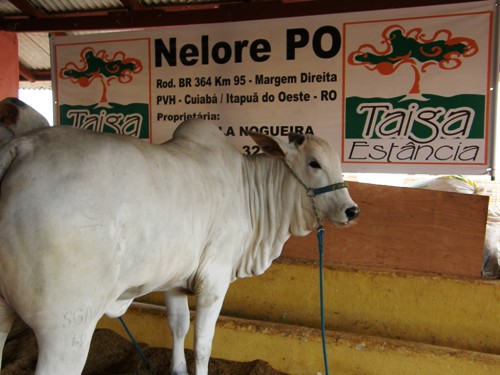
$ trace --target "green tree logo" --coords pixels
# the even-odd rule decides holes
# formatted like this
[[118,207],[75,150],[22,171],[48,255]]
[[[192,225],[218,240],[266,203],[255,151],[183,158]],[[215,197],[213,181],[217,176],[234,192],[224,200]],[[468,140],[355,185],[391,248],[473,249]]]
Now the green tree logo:
[[67,63],[59,72],[60,79],[69,79],[72,83],[80,85],[82,87],[88,87],[94,80],[98,80],[101,84],[102,90],[99,106],[107,106],[107,90],[113,80],[117,80],[121,83],[125,84],[131,82],[133,78],[131,74],[137,74],[141,72],[143,68],[141,62],[135,58],[126,58],[125,53],[120,51],[115,53],[110,59],[105,50],[96,51],[90,47],[86,47],[80,52],[81,61],[81,66],[77,66],[74,62]]
[[464,37],[453,37],[449,30],[441,29],[436,32],[429,39],[421,28],[414,28],[406,32],[401,25],[391,25],[382,32],[381,50],[370,44],[363,44],[348,56],[348,63],[352,65],[360,65],[372,71],[376,70],[383,75],[390,75],[403,65],[409,65],[414,71],[414,83],[407,94],[414,96],[421,96],[420,87],[421,75],[425,73],[430,66],[435,66],[444,70],[451,70],[459,68],[462,63],[461,59],[473,56],[478,52],[477,43],[472,39]]

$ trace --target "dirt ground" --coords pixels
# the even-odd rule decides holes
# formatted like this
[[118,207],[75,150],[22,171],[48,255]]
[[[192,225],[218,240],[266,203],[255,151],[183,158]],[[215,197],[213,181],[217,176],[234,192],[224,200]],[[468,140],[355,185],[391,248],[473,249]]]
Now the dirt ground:
[[[132,343],[112,331],[104,329],[100,329],[95,331],[92,341],[91,347],[83,375],[170,375],[169,369],[171,357],[171,351],[163,348],[153,348],[140,344],[145,355],[152,367],[148,369]],[[16,322],[4,349],[1,375],[32,375],[36,366],[37,350],[36,340],[32,331],[22,323]],[[209,375],[287,375],[275,370],[266,362],[258,360],[250,362],[235,362],[211,358],[209,366]],[[189,373],[194,375],[194,360],[192,351],[186,351]]]

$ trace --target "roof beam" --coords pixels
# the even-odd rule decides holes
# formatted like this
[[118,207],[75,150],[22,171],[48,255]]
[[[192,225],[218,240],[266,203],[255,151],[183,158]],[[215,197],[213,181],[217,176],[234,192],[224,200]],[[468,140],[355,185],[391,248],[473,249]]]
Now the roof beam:
[[[412,7],[416,5],[416,0],[362,0],[358,1],[346,0],[333,1],[329,0],[304,1],[300,2],[283,2],[279,0],[252,2],[213,3],[198,5],[168,6],[134,9],[134,0],[123,0],[122,4],[127,4],[133,8],[120,10],[81,13],[46,15],[45,17],[33,18],[14,16],[4,16],[0,21],[0,29],[15,32],[40,32],[84,30],[121,29],[168,26],[195,24],[228,22],[250,20],[313,15],[320,14],[366,11],[380,9]],[[418,6],[466,2],[472,0],[418,0]],[[17,2],[25,3],[25,1],[17,0]]]
[[136,0],[120,0],[120,2],[124,7],[128,9],[139,10],[145,9],[145,6],[141,3],[140,3]]
[[9,0],[9,2],[15,6],[24,14],[28,15],[29,17],[36,18],[42,18],[47,16],[47,14],[33,6],[29,1],[25,0]]
[[36,80],[35,76],[27,67],[20,63],[19,64],[19,76],[30,82],[35,82]]
[[40,81],[51,81],[51,76],[50,71],[46,70],[38,70],[34,71],[29,72],[32,76],[31,80],[26,78],[20,74],[20,78],[19,81],[39,82]]
[[28,69],[25,65],[19,64],[19,75],[20,81],[27,81],[31,82],[42,81],[50,81],[51,79],[51,74],[50,70],[32,70]]

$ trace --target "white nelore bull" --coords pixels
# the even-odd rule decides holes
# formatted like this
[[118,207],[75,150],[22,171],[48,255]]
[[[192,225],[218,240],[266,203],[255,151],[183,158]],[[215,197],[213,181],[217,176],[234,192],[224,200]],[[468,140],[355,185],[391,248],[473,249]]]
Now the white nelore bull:
[[305,185],[315,188],[342,182],[342,176],[338,155],[326,142],[314,136],[290,136],[290,143],[260,134],[251,135],[267,155],[243,156],[227,142],[224,135],[214,126],[196,120],[180,124],[171,140],[161,145],[151,145],[133,138],[101,134],[64,127],[46,129],[24,136],[14,138],[0,151],[0,340],[2,348],[16,313],[34,330],[40,349],[35,375],[76,375],[82,372],[95,325],[103,314],[113,317],[121,316],[136,297],[155,291],[165,291],[170,326],[174,339],[172,374],[187,374],[183,345],[190,321],[186,293],[196,294],[195,343],[196,375],[206,375],[216,321],[229,284],[236,278],[262,274],[279,254],[290,235],[306,236],[323,218],[339,225],[346,225],[358,216],[359,210],[344,188],[312,198],[307,193]]
[[16,98],[8,97],[0,101],[0,145],[6,141],[6,140],[38,128],[46,127],[50,126],[44,116],[22,101]]

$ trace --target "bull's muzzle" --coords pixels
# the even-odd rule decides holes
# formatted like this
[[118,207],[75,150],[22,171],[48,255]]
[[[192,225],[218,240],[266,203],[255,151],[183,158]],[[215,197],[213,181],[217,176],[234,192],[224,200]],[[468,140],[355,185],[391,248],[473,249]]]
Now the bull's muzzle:
[[358,206],[351,206],[345,210],[345,213],[348,220],[348,222],[350,222],[354,220],[359,216],[360,210]]

